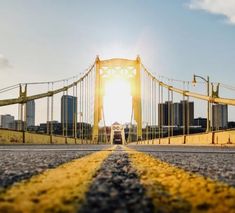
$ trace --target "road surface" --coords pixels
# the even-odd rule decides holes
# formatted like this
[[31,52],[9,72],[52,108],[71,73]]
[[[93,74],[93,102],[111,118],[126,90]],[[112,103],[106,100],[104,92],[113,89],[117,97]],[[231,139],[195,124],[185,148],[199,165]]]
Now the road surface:
[[121,146],[99,145],[0,145],[0,212],[80,212],[84,213],[93,212],[218,212],[235,212],[235,148],[177,146],[141,145]]

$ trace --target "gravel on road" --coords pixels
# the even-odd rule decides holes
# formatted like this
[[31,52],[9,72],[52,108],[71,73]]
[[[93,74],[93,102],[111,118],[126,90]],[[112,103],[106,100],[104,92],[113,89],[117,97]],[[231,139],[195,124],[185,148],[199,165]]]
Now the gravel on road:
[[143,213],[153,212],[153,205],[150,199],[145,195],[145,191],[143,187],[140,183],[139,179],[135,171],[131,165],[127,153],[120,151],[120,146],[115,150],[120,152],[113,152],[104,162],[101,168],[98,172],[86,196],[86,200],[84,204],[79,211],[81,213],[95,213],[112,212],[119,213],[134,212]]

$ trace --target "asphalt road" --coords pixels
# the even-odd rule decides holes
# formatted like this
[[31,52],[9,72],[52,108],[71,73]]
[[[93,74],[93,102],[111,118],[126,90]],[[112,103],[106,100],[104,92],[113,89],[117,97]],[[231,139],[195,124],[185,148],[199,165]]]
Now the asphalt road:
[[[17,181],[28,178],[49,168],[53,168],[64,163],[91,153],[97,151],[110,147],[109,145],[0,145],[0,187],[6,187]],[[161,160],[186,170],[224,182],[235,187],[235,147],[209,147],[186,146],[142,145],[131,145],[130,148],[147,153]]]
[[234,187],[235,187],[235,147],[215,147],[207,146],[203,147],[193,146],[169,146],[165,145],[157,146],[147,145],[145,146],[139,145],[128,146],[142,152],[148,153],[153,156],[165,162],[166,162],[190,172],[197,173],[215,180],[218,180],[226,183]]
[[[79,212],[83,213],[94,212],[169,212],[189,212],[193,211],[202,212],[220,212],[224,209],[228,212],[234,212],[235,206],[234,202],[235,192],[235,147],[210,147],[143,145],[131,145],[127,147],[104,145],[0,145],[0,211],[9,212],[18,212],[18,207],[16,201],[21,203],[21,193],[28,193],[29,199],[33,196],[32,200],[24,200],[26,206],[31,206],[33,213],[38,206],[39,199],[42,207],[47,212],[57,212],[72,205],[74,209],[63,212]],[[46,170],[51,172],[47,173],[48,177],[55,178],[52,187],[60,183],[58,190],[62,190],[66,183],[71,187],[54,197],[55,203],[60,205],[52,208],[47,200],[52,195],[47,195],[50,191],[44,174]],[[85,192],[85,202],[76,196],[70,198],[73,194],[76,187]],[[42,184],[45,200],[38,191],[33,190],[34,195],[29,191],[38,185]],[[68,165],[60,170],[68,173],[61,178],[56,176],[61,174],[57,168],[61,164]],[[41,174],[36,181],[29,181],[37,174]],[[205,196],[214,198],[208,201],[201,197]],[[23,191],[15,183],[26,180],[20,184]],[[69,178],[74,181],[74,185],[70,184]],[[67,190],[68,197],[62,195]],[[67,162],[74,162],[70,165],[64,163]],[[81,165],[74,170],[75,165]],[[96,156],[103,156],[103,160]],[[88,180],[88,186],[84,180]],[[212,182],[216,179],[220,182]],[[222,198],[224,203],[219,202]],[[105,149],[105,152],[98,152]],[[79,184],[84,184],[79,188]],[[66,181],[64,184],[62,179]]]
[[12,184],[21,180],[29,178],[34,175],[42,172],[50,168],[54,168],[62,164],[70,161],[74,159],[82,157],[95,151],[98,151],[111,146],[104,145],[44,145],[0,145],[0,188],[9,186]]

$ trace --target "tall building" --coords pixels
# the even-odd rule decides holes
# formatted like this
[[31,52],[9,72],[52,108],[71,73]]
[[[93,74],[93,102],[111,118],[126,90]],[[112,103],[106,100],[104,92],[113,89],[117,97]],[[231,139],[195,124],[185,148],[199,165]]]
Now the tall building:
[[168,122],[170,126],[172,123],[173,122],[174,123],[172,118],[173,114],[173,103],[171,101],[167,101],[164,103],[160,103],[159,106],[158,111],[159,117],[161,121],[161,125],[166,126],[168,126]]
[[21,120],[14,120],[13,127],[14,130],[16,130],[20,131],[25,129],[25,122]]
[[212,121],[213,129],[223,129],[228,127],[228,107],[227,105],[219,104],[214,104],[216,105],[212,105]]
[[67,123],[68,124],[73,124],[75,120],[77,113],[77,98],[73,96],[65,95],[63,95],[61,99],[61,122],[63,125]]
[[186,100],[185,100],[178,103],[174,103],[166,101],[165,103],[161,103],[158,105],[158,109],[159,117],[161,121],[161,124],[165,126],[172,125],[179,126],[183,126],[183,125],[187,126],[188,123],[190,127],[191,126],[194,125],[194,102],[189,102]]
[[35,101],[33,100],[29,101],[26,104],[26,118],[27,124],[26,122],[27,127],[31,126],[35,126]]
[[177,126],[181,126],[183,122],[182,121],[182,113],[181,115],[182,111],[181,108],[182,108],[180,103],[174,103],[173,106],[173,110],[174,114],[173,112],[174,125]]
[[188,123],[190,127],[194,125],[194,102],[190,102],[186,100],[182,100],[184,101],[180,101],[180,125],[183,126],[184,124],[186,127]]
[[14,118],[15,117],[9,114],[5,114],[7,115],[1,115],[0,118],[0,124],[1,128],[12,129],[13,129]]

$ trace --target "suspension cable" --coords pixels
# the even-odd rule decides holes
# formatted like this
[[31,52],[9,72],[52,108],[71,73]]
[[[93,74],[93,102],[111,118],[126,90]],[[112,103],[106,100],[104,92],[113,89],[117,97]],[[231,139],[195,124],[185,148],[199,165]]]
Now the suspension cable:
[[[187,96],[187,135],[190,134],[190,109],[189,96]],[[189,92],[189,82],[187,82],[187,89]]]
[[[51,138],[53,134],[53,118],[54,120],[53,116],[54,102],[54,95],[52,95],[51,98]],[[52,84],[52,91],[53,89],[53,82]]]
[[[183,107],[183,135],[185,135],[185,130],[186,120],[185,122],[186,116],[185,112],[186,108],[185,110],[186,106],[185,101],[185,96],[183,93],[182,109]],[[183,90],[185,90],[185,82],[183,82]]]
[[160,145],[161,132],[160,134],[161,130],[161,87],[160,89],[161,86],[159,81],[158,86],[158,132],[159,143]]

